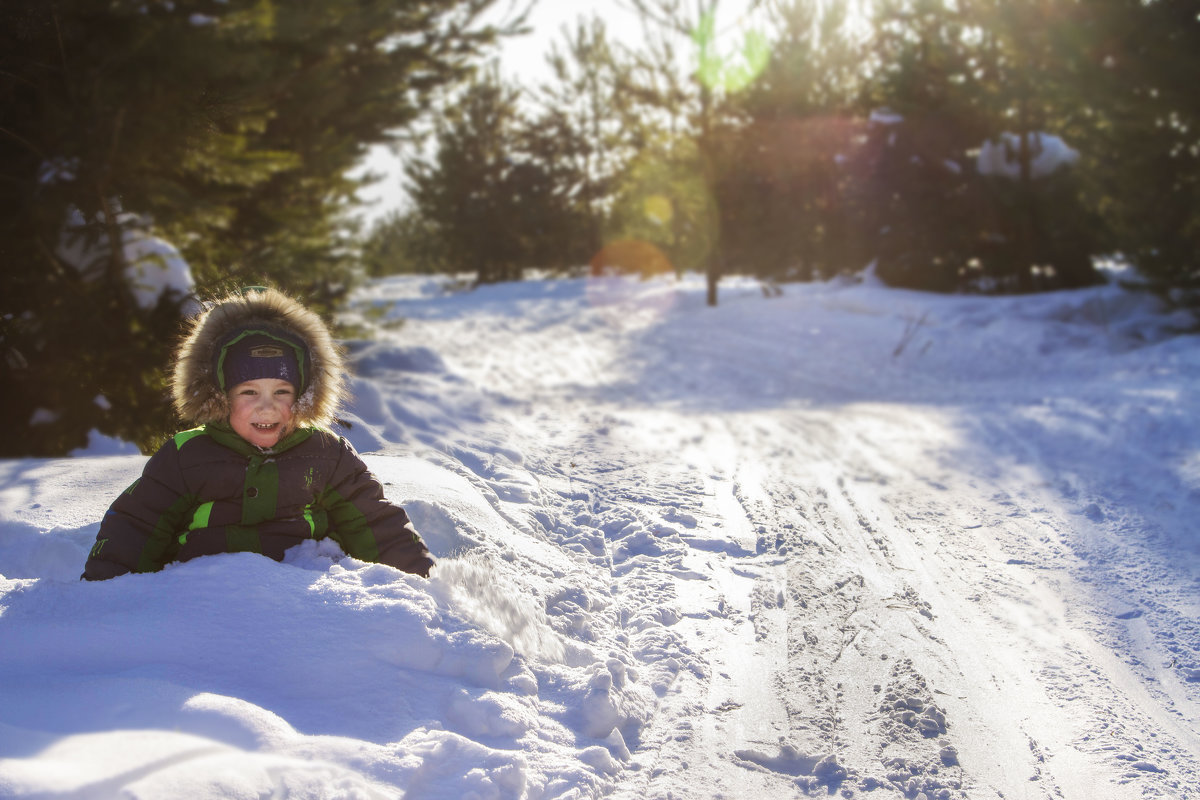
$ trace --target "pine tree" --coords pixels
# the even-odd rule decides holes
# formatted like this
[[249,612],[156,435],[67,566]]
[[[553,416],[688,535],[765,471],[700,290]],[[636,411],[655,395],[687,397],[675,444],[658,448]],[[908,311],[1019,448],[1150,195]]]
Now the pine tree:
[[621,49],[610,42],[603,22],[596,16],[589,19],[580,18],[573,29],[565,30],[565,50],[554,45],[546,60],[553,79],[539,83],[535,97],[537,112],[531,128],[538,133],[540,160],[549,165],[557,165],[562,181],[575,175],[577,183],[564,187],[565,201],[576,204],[584,222],[582,249],[587,257],[599,251],[605,241],[608,210],[622,171],[647,142],[647,124],[634,113],[626,88],[630,83],[629,70]]
[[1113,231],[1114,248],[1123,253],[1166,292],[1176,290],[1194,306],[1200,283],[1200,97],[1195,88],[1195,76],[1200,73],[1200,24],[1195,3],[1188,0],[1094,0],[1078,9],[1079,21],[1068,33],[1081,55],[1070,88],[1079,104],[1069,123],[1081,139],[1089,182],[1086,188],[1095,210]]
[[[170,3],[135,0],[12,0],[0,8],[0,226],[8,263],[0,285],[5,412],[22,427],[1,446],[5,453],[60,453],[84,443],[90,427],[149,445],[171,426],[161,379],[179,322],[178,308],[141,308],[129,291],[122,240],[132,222],[175,243],[191,264],[202,288],[270,281],[304,294],[309,301],[326,308],[346,286],[348,224],[338,218],[356,186],[344,176],[370,143],[385,141],[427,108],[430,93],[465,74],[471,58],[498,33],[475,23],[490,0],[435,0],[397,5],[389,0],[331,0],[279,6],[263,0],[178,0]],[[91,254],[82,264],[64,260],[61,251],[73,218],[73,249]]]
[[979,224],[970,214],[965,158],[967,150],[979,144],[989,132],[979,101],[981,96],[971,23],[936,0],[886,0],[876,5],[872,49],[876,77],[865,91],[864,111],[877,111],[869,127],[869,140],[860,164],[864,178],[857,191],[880,276],[891,284],[946,291],[958,287],[960,270],[968,263]]
[[[284,275],[295,286],[332,294],[347,283],[349,264],[343,242],[351,231],[343,214],[359,185],[346,176],[371,144],[386,143],[428,110],[434,89],[465,78],[474,64],[468,58],[493,35],[486,31],[473,32],[462,27],[486,3],[443,0],[437,3],[397,4],[389,0],[340,2],[295,4],[276,10],[269,36],[263,43],[273,65],[265,93],[273,115],[260,136],[266,149],[298,154],[298,168],[276,173],[252,191],[239,193],[227,234],[217,239],[228,247],[205,254],[207,263],[226,273]],[[453,25],[447,33],[438,28]]]
[[991,137],[995,142],[1002,130],[1016,134],[1015,161],[1018,169],[1015,184],[996,186],[997,180],[989,180],[998,202],[1008,207],[1006,237],[1012,244],[1004,270],[1013,277],[1019,291],[1033,290],[1038,272],[1052,271],[1055,286],[1084,286],[1099,280],[1091,260],[1104,246],[1105,236],[1087,208],[1079,168],[1064,169],[1047,176],[1034,176],[1033,164],[1046,133],[1059,136],[1076,147],[1083,146],[1083,137],[1068,124],[1079,108],[1078,75],[1088,53],[1079,43],[1086,23],[1084,5],[1068,0],[1021,0],[1010,2],[980,1],[967,7],[972,19],[982,29],[983,85],[990,90],[987,101],[992,121]]
[[732,132],[730,163],[722,169],[719,190],[724,215],[722,229],[728,258],[772,279],[828,275],[863,265],[868,257],[864,238],[857,229],[851,185],[856,176],[851,168],[864,128],[853,105],[861,83],[862,52],[846,25],[845,6],[797,0],[779,5],[770,19],[777,35],[772,42],[770,60],[758,80],[729,101],[746,121]]
[[415,158],[406,168],[416,212],[431,226],[448,263],[459,271],[474,271],[480,284],[520,279],[526,266],[560,267],[575,228],[574,208],[564,188],[578,182],[573,175],[564,180],[558,171],[567,167],[565,161],[554,158],[557,140],[540,132],[526,119],[518,90],[503,83],[495,71],[490,71],[473,82],[465,92],[446,108],[436,127],[436,153],[430,158]]
[[437,228],[415,210],[410,209],[403,211],[393,211],[373,226],[362,245],[360,259],[366,274],[375,277],[398,274],[436,274],[453,272],[453,266],[438,235]]
[[[873,180],[868,195],[873,228],[881,232],[878,247],[880,275],[898,285],[946,290],[962,286],[965,278],[986,277],[995,288],[1032,291],[1036,274],[1055,274],[1054,286],[1081,286],[1097,280],[1091,260],[1105,239],[1085,205],[1082,176],[1072,169],[1045,179],[1034,175],[1032,164],[1043,133],[1064,135],[1075,102],[1067,88],[1081,50],[1063,34],[1075,23],[1079,5],[1068,0],[975,0],[957,5],[933,0],[882,0],[877,6],[877,43],[882,79],[872,87],[872,104],[885,104],[904,121],[877,134]],[[1015,178],[978,175],[971,156],[985,142],[1002,143],[1015,136]]]

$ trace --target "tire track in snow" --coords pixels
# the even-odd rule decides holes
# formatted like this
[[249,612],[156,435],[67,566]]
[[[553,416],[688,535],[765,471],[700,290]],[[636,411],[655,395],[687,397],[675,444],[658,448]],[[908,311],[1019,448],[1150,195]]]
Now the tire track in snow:
[[[844,470],[884,476],[882,480],[842,482],[843,496],[838,503],[814,505],[819,522],[830,533],[828,506],[842,506],[833,517],[845,552],[856,552],[868,586],[891,575],[896,594],[921,616],[907,615],[920,635],[903,635],[902,619],[881,624],[885,644],[911,659],[915,674],[937,690],[950,691],[935,704],[947,714],[948,736],[960,754],[970,797],[1012,791],[1018,786],[1047,796],[1084,796],[1104,786],[1111,797],[1172,797],[1186,784],[1158,767],[1135,738],[1109,739],[1114,755],[1104,756],[1088,745],[1099,722],[1113,716],[1140,718],[1153,733],[1159,757],[1195,774],[1183,748],[1171,741],[1173,725],[1148,718],[1136,709],[1157,707],[1154,702],[1130,702],[1125,695],[1144,692],[1139,681],[1125,680],[1111,653],[1070,617],[1064,602],[1075,589],[1062,564],[1070,562],[1053,534],[1061,525],[1053,511],[1053,498],[1028,488],[1040,485],[1027,474],[974,475],[955,464],[961,475],[929,474],[930,460],[906,445],[933,436],[919,434],[920,417],[911,411],[887,432],[874,420],[843,415],[841,422],[872,432],[871,437],[836,435]],[[987,525],[961,525],[964,504]],[[1011,559],[1012,547],[1035,549],[1036,559]],[[920,485],[950,482],[950,490],[922,491]],[[871,548],[877,531],[884,532],[886,547]],[[1106,706],[1095,704],[1100,697],[1113,698]],[[1094,680],[1100,688],[1079,691]],[[938,765],[926,756],[926,769]],[[1061,688],[1048,678],[1058,674]],[[874,619],[888,620],[885,610]]]
[[[930,796],[957,796],[964,783],[952,746],[945,741],[946,715],[906,652],[936,645],[936,638],[927,628],[929,608],[904,580],[878,524],[857,502],[856,486],[884,482],[876,468],[848,457],[847,443],[823,415],[796,414],[777,418],[776,424],[745,444],[748,452],[763,450],[763,438],[793,442],[789,459],[773,472],[789,479],[775,481],[768,487],[772,502],[760,506],[761,527],[789,530],[789,535],[766,542],[768,549],[787,554],[788,687],[789,740],[780,744],[781,751],[817,752],[827,761],[826,786],[878,790],[890,788],[910,797],[923,790]],[[779,509],[789,509],[803,521],[800,525],[779,518]]]
[[[624,349],[624,332],[617,324],[572,337],[540,332],[563,372],[546,377],[539,347],[509,376],[490,365],[486,384],[543,384],[520,397],[552,407],[530,442],[558,432],[563,444],[529,446],[567,461],[588,454],[569,474],[578,484],[547,509],[543,527],[604,567],[621,641],[599,641],[639,660],[640,680],[653,686],[658,700],[614,789],[620,797],[782,795],[843,789],[887,797],[1185,797],[1198,778],[1186,724],[1140,710],[1160,707],[1162,698],[1136,699],[1149,690],[1105,644],[1117,629],[1106,620],[1131,608],[1105,609],[1078,601],[1077,562],[1065,536],[1079,532],[1060,486],[1048,486],[1032,432],[991,408],[854,404],[860,365],[842,362],[832,374],[811,370],[766,382],[782,350],[735,365],[738,378],[719,385],[693,367],[707,363],[703,337],[693,328],[678,332],[671,353],[692,353],[672,363],[647,362],[640,370],[655,380],[636,385],[637,362],[584,402],[571,394],[599,379],[570,373],[590,345],[592,364],[607,365]],[[806,385],[835,406],[771,410],[748,404],[741,378],[781,408]],[[1099,533],[1087,561],[1109,565],[1103,580],[1119,582],[1121,551]],[[1121,620],[1131,636],[1160,637],[1170,626],[1134,616]],[[688,403],[673,386],[686,381],[705,402]],[[1194,686],[1180,682],[1171,695],[1181,709]],[[784,718],[753,715],[777,697]],[[787,340],[744,337],[752,351]],[[712,416],[720,408],[755,408],[751,415]],[[655,400],[683,403],[688,409],[649,410]],[[976,410],[988,428],[962,424]],[[1166,596],[1159,604],[1172,610],[1187,605]],[[750,674],[763,700],[746,688]],[[748,654],[746,668],[728,653]]]

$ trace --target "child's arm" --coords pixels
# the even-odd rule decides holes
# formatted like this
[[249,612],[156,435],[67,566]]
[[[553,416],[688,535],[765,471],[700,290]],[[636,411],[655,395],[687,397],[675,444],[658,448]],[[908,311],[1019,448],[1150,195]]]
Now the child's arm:
[[330,524],[330,537],[337,541],[347,555],[366,561],[388,564],[404,571],[428,577],[434,561],[403,508],[389,502],[384,495],[382,486],[345,440],[339,444],[343,448],[332,480],[323,497]]
[[175,539],[194,503],[194,498],[187,493],[184,487],[178,459],[178,445],[173,441],[163,446],[147,463],[140,478],[115,500],[105,515],[81,577],[87,580],[103,580],[131,572],[156,571],[172,559],[178,545]]

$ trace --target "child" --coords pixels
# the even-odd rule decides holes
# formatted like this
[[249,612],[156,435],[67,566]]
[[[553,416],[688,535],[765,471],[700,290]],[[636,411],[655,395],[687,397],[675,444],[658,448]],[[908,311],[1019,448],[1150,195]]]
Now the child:
[[278,290],[256,288],[222,298],[192,321],[190,331],[177,353],[172,383],[175,408],[182,418],[201,427],[178,433],[149,459],[140,479],[115,500],[103,520],[81,578],[98,581],[130,572],[159,571],[166,563],[226,552],[256,552],[281,561],[287,549],[307,539],[333,538],[347,555],[428,577],[434,562],[403,509],[386,501],[382,488],[348,442],[328,430],[345,395],[342,355],[319,316]]

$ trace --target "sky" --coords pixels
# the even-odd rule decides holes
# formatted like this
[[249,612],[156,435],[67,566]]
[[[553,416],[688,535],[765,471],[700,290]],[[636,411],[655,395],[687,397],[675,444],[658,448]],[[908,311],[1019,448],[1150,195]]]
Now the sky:
[[1195,800],[1200,797],[1200,428],[1200,348],[1153,295],[1116,284],[1029,296],[936,295],[884,288],[869,273],[766,291],[753,278],[724,278],[719,308],[706,307],[703,275],[537,279],[465,290],[443,277],[401,276],[371,282],[354,292],[345,321],[371,335],[347,342],[354,399],[340,428],[397,504],[404,506],[439,562],[429,580],[347,558],[327,541],[298,544],[281,564],[253,554],[221,554],[96,584],[77,580],[106,508],[146,464],[133,446],[98,436],[71,458],[0,460],[0,798],[391,798],[511,800],[864,797],[880,800]]

